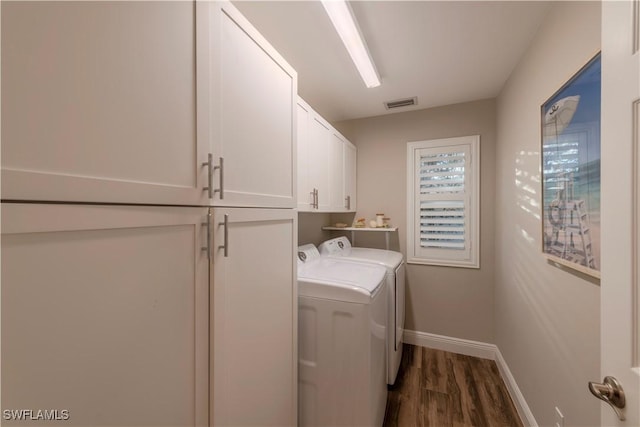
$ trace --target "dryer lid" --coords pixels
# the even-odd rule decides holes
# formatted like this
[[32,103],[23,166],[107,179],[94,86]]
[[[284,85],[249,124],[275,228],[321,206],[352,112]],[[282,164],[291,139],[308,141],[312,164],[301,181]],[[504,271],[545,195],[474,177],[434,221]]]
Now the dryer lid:
[[360,248],[352,247],[346,237],[339,237],[324,242],[318,247],[319,253],[323,256],[329,256],[331,257],[379,264],[388,268],[394,269],[403,262],[403,253],[379,249],[365,248]]
[[361,303],[362,297],[371,298],[382,284],[386,274],[386,269],[380,266],[369,264],[359,264],[323,257],[312,262],[308,262],[298,265],[299,295],[320,297],[343,300],[345,295],[351,294]]

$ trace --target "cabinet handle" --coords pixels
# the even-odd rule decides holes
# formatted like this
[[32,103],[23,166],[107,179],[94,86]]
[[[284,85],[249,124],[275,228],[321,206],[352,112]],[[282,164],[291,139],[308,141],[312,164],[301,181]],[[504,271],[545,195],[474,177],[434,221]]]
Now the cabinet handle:
[[219,194],[220,192],[220,200],[224,199],[224,158],[220,156],[219,161],[219,165],[213,167],[214,171],[219,169],[220,173],[220,178],[219,180],[220,184],[220,188],[214,190],[214,193],[218,192]]
[[213,156],[210,152],[208,155],[208,161],[203,163],[202,162],[202,166],[207,166],[208,172],[208,176],[207,180],[208,184],[207,186],[203,188],[203,191],[208,191],[208,197],[209,199],[213,198],[213,184],[212,186],[213,178]]
[[212,215],[210,210],[207,215],[207,221],[202,223],[203,226],[206,226],[207,231],[206,234],[206,246],[201,247],[202,251],[207,251],[207,257],[210,262],[211,258],[211,249],[210,240],[211,236],[210,233],[211,225],[210,227],[211,221],[211,217]]
[[319,191],[318,189],[314,189],[315,194],[314,205],[315,209],[318,209],[319,207]]
[[311,207],[317,209],[317,192],[318,190],[314,188],[312,192],[310,192],[311,197],[312,195]]
[[346,196],[345,201],[346,202],[345,205],[346,209],[350,209],[351,200],[350,196]]
[[228,220],[229,214],[225,214],[223,222],[222,222],[217,225],[222,226],[224,226],[224,245],[218,247],[219,249],[223,249],[224,251],[224,257],[228,257],[228,249],[229,245],[228,240]]
[[[202,166],[207,166],[208,172],[208,186],[204,187],[202,191],[208,191],[208,195],[209,199],[213,198],[214,193],[220,193],[220,199],[224,199],[224,161],[223,157],[219,157],[219,165],[214,165],[213,160],[213,155],[209,153],[207,162],[202,163]],[[220,189],[213,189],[213,175],[215,170],[220,170]]]

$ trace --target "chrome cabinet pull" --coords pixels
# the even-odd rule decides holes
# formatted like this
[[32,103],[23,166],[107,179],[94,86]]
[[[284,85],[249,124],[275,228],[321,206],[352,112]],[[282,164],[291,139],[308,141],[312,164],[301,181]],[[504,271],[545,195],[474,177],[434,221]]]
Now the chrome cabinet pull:
[[211,225],[210,227],[211,221],[211,217],[212,215],[210,210],[207,215],[207,221],[202,223],[202,226],[206,226],[207,231],[206,234],[206,246],[201,247],[202,251],[206,251],[207,253],[207,257],[210,261],[211,259],[211,247],[210,242],[211,234],[210,236]]
[[224,257],[228,257],[228,249],[229,245],[228,240],[228,222],[229,214],[225,214],[223,222],[222,222],[217,225],[225,227],[224,228],[224,238],[223,236],[224,243],[223,245],[218,247],[218,249],[223,249],[224,251]]
[[350,209],[351,200],[350,196],[346,196],[345,199],[345,207],[346,209]]
[[588,385],[590,392],[599,399],[609,404],[621,421],[626,420],[620,409],[624,408],[626,404],[625,394],[623,389],[619,382],[613,377],[607,375],[602,383],[589,382]]
[[213,156],[210,152],[208,155],[208,161],[203,163],[202,162],[202,166],[207,166],[208,172],[208,176],[207,180],[208,184],[207,186],[203,188],[203,191],[208,191],[208,197],[209,199],[213,198],[213,168],[214,170],[213,163]]
[[[224,161],[223,157],[219,157],[219,165],[214,165],[212,153],[209,153],[207,162],[202,163],[202,166],[207,166],[208,172],[208,185],[202,189],[204,191],[208,191],[208,195],[209,199],[213,198],[214,193],[220,193],[220,199],[224,199]],[[216,170],[220,170],[220,189],[213,189],[213,175]]]
[[219,181],[220,185],[220,188],[214,190],[214,193],[220,193],[220,200],[224,199],[224,158],[220,156],[219,161],[219,165],[213,167],[214,170],[219,170],[220,172],[220,177]]
[[314,188],[312,192],[310,192],[311,196],[312,196],[311,207],[315,209],[318,209],[318,189]]

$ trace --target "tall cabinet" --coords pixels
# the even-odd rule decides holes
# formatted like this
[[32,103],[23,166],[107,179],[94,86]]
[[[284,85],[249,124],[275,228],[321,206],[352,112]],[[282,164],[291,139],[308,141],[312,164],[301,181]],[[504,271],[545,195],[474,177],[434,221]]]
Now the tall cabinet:
[[76,425],[296,425],[296,338],[297,332],[294,248],[297,243],[296,190],[296,73],[229,2],[2,2],[2,296],[2,378],[3,408],[65,408]]
[[[201,225],[206,208],[2,203],[2,409],[65,409],[74,425],[163,425],[198,426],[207,425],[209,410],[209,312],[208,259],[201,246],[206,244],[206,229]],[[2,425],[31,425],[22,421],[11,422],[5,418]]]
[[[295,425],[297,421],[297,317],[296,264],[297,228],[295,172],[296,152],[296,121],[297,73],[230,3],[210,4],[212,52],[215,66],[210,83],[220,98],[212,99],[212,148],[214,161],[223,159],[223,166],[214,171],[213,187],[223,190],[213,192],[211,232],[213,236],[212,253],[211,331],[211,425]],[[264,209],[248,209],[243,206]]]

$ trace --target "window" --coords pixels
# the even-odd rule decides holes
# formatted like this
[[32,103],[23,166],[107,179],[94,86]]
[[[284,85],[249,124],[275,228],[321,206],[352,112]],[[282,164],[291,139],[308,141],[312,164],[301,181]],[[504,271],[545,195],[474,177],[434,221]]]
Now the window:
[[463,137],[413,142],[407,143],[407,197],[408,203],[407,262],[411,263],[475,268],[479,268],[479,147],[480,136],[476,135]]

